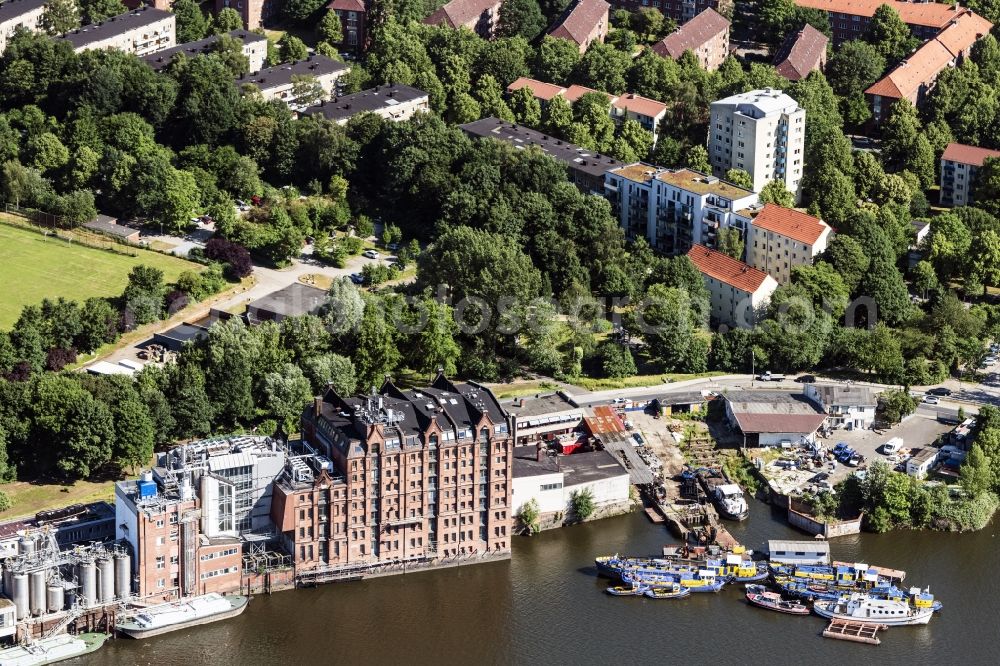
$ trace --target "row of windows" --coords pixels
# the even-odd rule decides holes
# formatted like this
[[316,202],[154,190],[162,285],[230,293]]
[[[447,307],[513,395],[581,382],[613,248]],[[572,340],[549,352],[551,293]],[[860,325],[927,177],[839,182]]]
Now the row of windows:
[[205,554],[200,557],[201,561],[208,561],[214,559],[235,555],[239,552],[239,547],[231,547],[216,552]]
[[238,572],[238,567],[233,566],[220,569],[214,570],[207,572],[201,574],[201,580],[205,580],[224,575]]

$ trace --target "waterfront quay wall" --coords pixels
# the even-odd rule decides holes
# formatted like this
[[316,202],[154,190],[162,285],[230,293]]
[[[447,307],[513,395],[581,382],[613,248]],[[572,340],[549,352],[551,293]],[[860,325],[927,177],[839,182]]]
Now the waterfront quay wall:
[[852,519],[837,521],[838,520],[821,521],[808,513],[808,507],[800,501],[786,496],[777,496],[785,500],[779,505],[787,507],[787,515],[789,523],[794,527],[803,531],[814,535],[818,534],[828,538],[857,534],[861,533],[861,526],[864,514]]
[[570,512],[559,511],[555,512],[548,512],[540,514],[538,519],[539,529],[543,531],[564,527],[576,524],[618,516],[631,512],[635,508],[635,504],[630,500],[618,502],[610,502],[596,506],[594,511],[586,520],[581,520]]

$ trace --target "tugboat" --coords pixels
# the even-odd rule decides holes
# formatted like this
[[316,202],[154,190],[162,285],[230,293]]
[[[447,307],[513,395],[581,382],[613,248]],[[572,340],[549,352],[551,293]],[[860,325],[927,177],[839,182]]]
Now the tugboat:
[[854,593],[834,601],[816,601],[812,609],[819,615],[829,619],[853,622],[881,624],[888,626],[902,626],[928,624],[934,612],[931,607],[912,608],[907,602],[874,598],[861,593]]
[[742,491],[738,485],[734,484],[722,484],[714,487],[712,494],[712,501],[721,516],[726,519],[737,521],[745,520],[749,514],[749,508]]
[[249,600],[249,596],[239,595],[223,595],[216,593],[210,593],[201,596],[157,605],[143,609],[135,615],[120,621],[116,624],[117,630],[133,638],[142,639],[155,636],[185,628],[206,624],[238,616],[245,610]]
[[796,615],[807,615],[811,612],[806,605],[793,601],[784,600],[779,593],[768,591],[764,586],[758,585],[747,585],[746,597],[749,603],[756,606],[777,612]]

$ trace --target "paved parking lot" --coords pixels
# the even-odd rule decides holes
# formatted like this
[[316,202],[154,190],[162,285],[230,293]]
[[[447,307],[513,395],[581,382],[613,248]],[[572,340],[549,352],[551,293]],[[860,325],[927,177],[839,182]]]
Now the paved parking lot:
[[[891,429],[878,431],[866,430],[837,430],[828,438],[821,441],[831,450],[838,442],[843,441],[856,450],[870,462],[876,460],[886,460],[885,456],[876,451],[886,442],[895,437],[901,437],[905,448],[917,448],[933,444],[940,435],[948,432],[955,426],[938,422],[935,418],[918,411]],[[854,469],[839,465],[833,476],[834,484],[846,477]]]

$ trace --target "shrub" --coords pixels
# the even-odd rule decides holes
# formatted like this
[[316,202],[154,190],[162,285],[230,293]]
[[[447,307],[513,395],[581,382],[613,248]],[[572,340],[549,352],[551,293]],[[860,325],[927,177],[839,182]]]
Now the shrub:
[[517,515],[519,521],[524,532],[530,535],[537,534],[540,530],[539,521],[540,513],[538,504],[536,499],[533,498],[523,505]]
[[12,508],[13,502],[10,498],[4,491],[0,491],[0,512],[6,511]]
[[571,506],[573,511],[581,521],[585,520],[593,514],[596,508],[592,491],[588,488],[580,491],[574,491],[571,496]]

